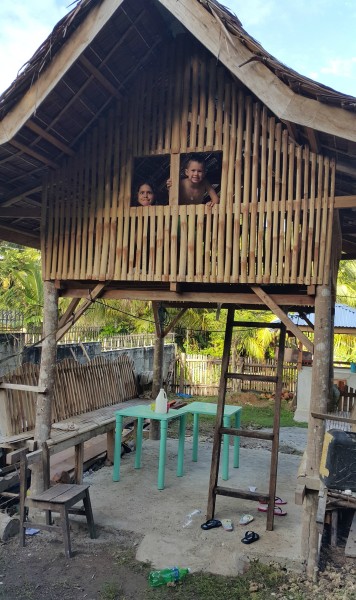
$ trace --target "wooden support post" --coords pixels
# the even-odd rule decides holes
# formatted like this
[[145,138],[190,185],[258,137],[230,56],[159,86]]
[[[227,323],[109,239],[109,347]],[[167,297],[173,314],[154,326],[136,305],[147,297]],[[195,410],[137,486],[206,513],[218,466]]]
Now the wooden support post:
[[[40,448],[50,438],[52,407],[54,396],[54,377],[56,361],[56,333],[58,325],[58,293],[53,282],[48,281],[44,281],[44,306],[43,337],[40,368],[38,386],[47,389],[46,393],[39,393],[37,397],[35,431],[34,438]],[[44,490],[44,486],[42,469],[35,465],[33,469],[32,484],[32,492],[38,494]]]
[[75,445],[75,459],[74,478],[74,482],[77,484],[82,484],[83,482],[83,474],[84,452],[84,442],[80,443]]
[[107,462],[111,464],[115,463],[114,462],[114,430],[112,430],[107,432]]
[[[315,311],[314,346],[311,392],[310,412],[326,412],[329,394],[330,354],[331,302],[331,285],[319,285],[316,290]],[[304,506],[302,529],[302,552],[305,557],[308,577],[313,578],[318,565],[319,545],[319,534],[316,522],[318,503],[318,491],[307,490]],[[306,477],[318,478],[324,435],[324,422],[315,418],[310,413],[306,457]]]

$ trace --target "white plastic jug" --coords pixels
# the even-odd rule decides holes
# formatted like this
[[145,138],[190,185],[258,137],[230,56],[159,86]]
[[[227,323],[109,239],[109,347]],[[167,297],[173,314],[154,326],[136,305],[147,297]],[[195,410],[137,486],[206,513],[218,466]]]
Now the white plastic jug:
[[161,388],[156,398],[155,403],[155,412],[160,413],[166,413],[168,412],[167,401],[167,396],[165,390]]

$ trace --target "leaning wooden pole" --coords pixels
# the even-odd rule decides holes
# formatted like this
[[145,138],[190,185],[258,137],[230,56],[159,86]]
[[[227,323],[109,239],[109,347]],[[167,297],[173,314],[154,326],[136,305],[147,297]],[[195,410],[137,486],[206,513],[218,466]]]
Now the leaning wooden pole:
[[[311,413],[326,413],[329,395],[330,375],[331,318],[331,310],[332,298],[330,285],[321,285],[316,288],[315,309],[314,349],[311,390],[310,412],[306,456],[306,476],[315,479],[319,479],[319,470],[324,434],[324,421],[313,418]],[[305,558],[308,577],[314,578],[318,570],[319,548],[319,533],[317,528],[316,517],[318,506],[318,491],[308,489],[304,502],[302,533],[302,551]]]
[[[36,418],[34,439],[39,447],[50,438],[52,410],[54,395],[54,377],[56,361],[56,334],[58,326],[58,294],[53,282],[44,281],[44,307],[43,330],[43,337],[40,368],[38,386],[46,389],[46,392],[38,394],[36,408]],[[33,493],[38,493],[43,491],[43,475],[42,471],[36,470],[34,465],[31,485]]]
[[[156,336],[154,349],[153,370],[152,395],[153,401],[157,396],[159,391],[163,384],[163,361],[164,339],[158,313],[159,303],[152,301],[152,305],[155,322]],[[150,425],[150,439],[155,440],[159,439],[159,422],[152,419]]]

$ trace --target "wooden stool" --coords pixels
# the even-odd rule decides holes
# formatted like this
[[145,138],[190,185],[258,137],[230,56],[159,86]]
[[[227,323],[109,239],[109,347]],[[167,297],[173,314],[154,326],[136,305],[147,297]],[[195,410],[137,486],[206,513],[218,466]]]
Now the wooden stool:
[[[32,453],[33,457],[30,464],[35,464],[39,459],[42,463],[44,478],[45,491],[39,494],[27,496],[27,472],[29,461],[25,450],[20,453],[20,545],[25,547],[25,531],[28,524],[26,521],[26,508],[36,508],[45,511],[46,519],[45,523],[30,523],[32,528],[42,529],[50,531],[61,531],[63,535],[66,558],[72,557],[70,538],[69,521],[69,514],[76,514],[85,515],[87,522],[91,538],[95,538],[95,529],[89,493],[89,485],[67,484],[57,484],[49,488],[49,458],[47,446],[43,445],[42,450]],[[60,517],[60,525],[52,525],[51,512],[59,513]],[[82,499],[84,507],[73,508]]]

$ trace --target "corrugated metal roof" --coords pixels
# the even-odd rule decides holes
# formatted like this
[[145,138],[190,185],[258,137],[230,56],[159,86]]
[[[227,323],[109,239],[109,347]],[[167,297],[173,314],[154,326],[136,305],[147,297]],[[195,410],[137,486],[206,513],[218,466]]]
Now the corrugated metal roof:
[[[343,304],[335,304],[335,315],[334,328],[356,328],[356,308],[351,307]],[[289,318],[297,325],[301,327],[306,326],[307,328],[308,324],[298,315],[294,315],[288,314]],[[308,319],[314,324],[314,313],[308,315]]]

